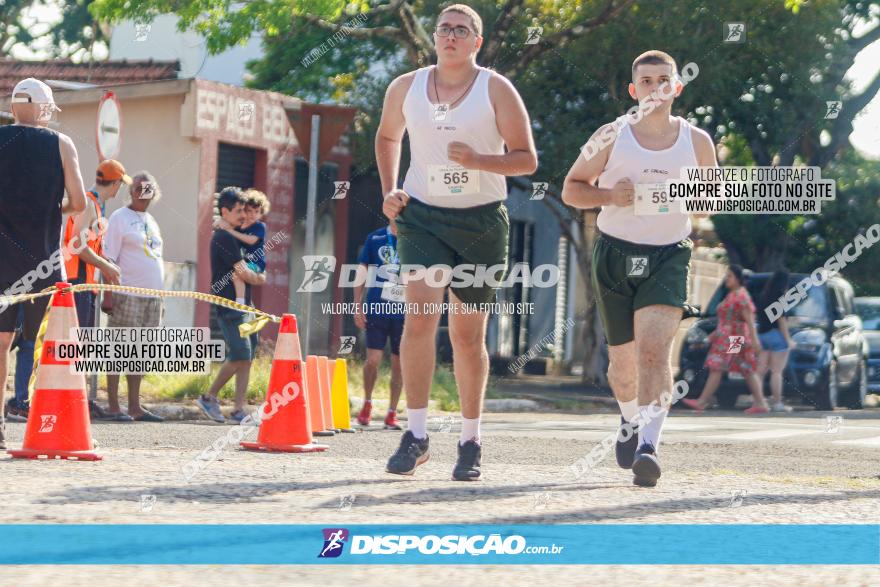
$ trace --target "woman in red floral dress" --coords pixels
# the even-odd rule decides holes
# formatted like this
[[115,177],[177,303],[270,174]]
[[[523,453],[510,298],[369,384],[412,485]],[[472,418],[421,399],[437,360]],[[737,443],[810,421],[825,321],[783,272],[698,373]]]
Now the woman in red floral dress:
[[682,403],[698,411],[706,409],[720,384],[723,372],[732,372],[741,374],[754,398],[753,406],[744,411],[749,414],[765,413],[769,411],[762,389],[762,383],[757,374],[757,354],[762,350],[755,326],[755,307],[745,285],[745,279],[742,267],[731,264],[725,277],[725,286],[729,292],[717,308],[717,327],[709,337],[710,349],[704,365],[710,372],[701,395],[697,400],[682,399]]

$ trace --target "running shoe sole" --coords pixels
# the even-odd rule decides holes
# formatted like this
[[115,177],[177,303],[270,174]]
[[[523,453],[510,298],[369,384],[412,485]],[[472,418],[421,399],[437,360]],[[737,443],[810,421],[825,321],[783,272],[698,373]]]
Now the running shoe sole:
[[638,454],[633,462],[632,469],[634,475],[633,479],[633,483],[638,486],[645,487],[655,487],[661,475],[661,471],[659,462],[655,456],[651,454]]
[[389,470],[386,466],[386,471],[387,473],[405,476],[412,476],[414,473],[417,467],[423,464],[428,461],[430,457],[430,453],[425,453],[419,457],[416,461],[415,466],[411,470],[407,471],[395,471]]
[[451,479],[454,481],[473,482],[481,480],[481,473],[474,477],[468,476],[456,476],[455,472],[453,472]]

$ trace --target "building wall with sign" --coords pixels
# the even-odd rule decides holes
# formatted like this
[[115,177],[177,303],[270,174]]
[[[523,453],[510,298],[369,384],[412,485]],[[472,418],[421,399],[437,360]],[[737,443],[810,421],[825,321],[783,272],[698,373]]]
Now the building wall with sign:
[[[228,165],[238,165],[231,176],[243,178],[250,164],[254,183],[240,187],[255,187],[268,195],[273,209],[265,219],[268,231],[266,251],[267,282],[254,297],[259,307],[276,315],[296,309],[297,283],[292,283],[293,269],[302,264],[302,235],[305,210],[296,210],[296,160],[304,159],[284,109],[300,106],[301,101],[278,93],[257,91],[201,80],[171,80],[110,87],[120,99],[122,115],[121,151],[118,158],[131,174],[145,168],[155,176],[164,196],[149,208],[162,229],[166,262],[194,266],[194,271],[186,272],[197,291],[211,292],[210,249],[215,194],[217,189],[221,144]],[[98,103],[106,90],[99,88],[56,92],[56,100],[64,111],[58,114],[57,129],[72,137],[80,154],[80,164],[87,188],[92,184],[98,160],[95,135]],[[341,333],[342,316],[323,316],[319,308],[313,308],[311,326],[318,335],[310,351],[325,354],[331,351],[330,341]],[[332,200],[334,221],[321,239],[332,244],[334,254],[344,259],[347,242],[348,200]],[[326,159],[323,168],[333,168],[334,179],[348,180],[352,159],[345,148],[337,145]],[[193,313],[193,324],[208,325],[208,305],[199,302]],[[108,214],[127,203],[127,191],[123,191],[107,208]],[[341,301],[341,294],[334,288],[332,301]],[[0,99],[0,111],[9,108]]]
[[[198,174],[201,151],[200,141],[180,135],[180,113],[184,100],[184,93],[140,98],[129,97],[122,100],[122,141],[118,158],[131,176],[142,169],[154,174],[164,196],[150,207],[149,212],[157,219],[164,238],[164,254],[166,261],[178,263],[196,263],[196,208],[194,195],[198,193]],[[59,130],[72,138],[78,150],[81,169],[86,189],[93,185],[95,170],[99,162],[96,146],[96,121],[98,101],[83,103],[62,104],[63,111],[58,114]],[[124,187],[107,206],[107,215],[128,203],[128,192]]]

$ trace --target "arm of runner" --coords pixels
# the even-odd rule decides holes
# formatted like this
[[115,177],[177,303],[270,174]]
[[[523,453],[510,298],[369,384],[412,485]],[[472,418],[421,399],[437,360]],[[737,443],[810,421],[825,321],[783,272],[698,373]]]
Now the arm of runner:
[[606,205],[627,206],[632,205],[634,198],[634,186],[629,179],[620,180],[612,189],[599,188],[596,184],[608,160],[617,133],[611,123],[596,131],[582,148],[580,154],[565,178],[562,191],[562,199],[565,204],[580,209],[591,209]]
[[62,205],[61,213],[80,213],[86,208],[86,201],[85,190],[79,166],[78,156],[75,145],[67,135],[59,134],[59,146],[64,174],[66,197]]
[[468,169],[477,169],[507,176],[529,175],[537,170],[538,160],[530,125],[529,115],[519,94],[510,81],[499,75],[493,75],[489,82],[489,91],[495,113],[498,130],[504,141],[508,151],[502,155],[478,153],[467,144],[455,141],[450,142],[447,149],[449,159]]
[[[698,166],[703,167],[718,167],[715,146],[709,134],[700,128],[693,127],[692,138]],[[701,214],[691,214],[692,218],[697,220],[710,217],[713,213],[705,213]]]
[[403,103],[414,76],[414,72],[399,77],[390,84],[386,92],[382,113],[375,141],[375,156],[381,182],[383,198],[383,213],[390,219],[394,219],[407,203],[409,196],[402,190],[395,188],[398,181],[402,140],[406,126],[403,110]]
[[91,248],[87,246],[86,242],[89,229],[96,219],[96,215],[92,206],[88,206],[83,212],[75,216],[74,221],[74,236],[71,240],[76,239],[74,246],[75,250],[70,252],[78,255],[81,261],[88,263],[96,267],[100,270],[105,282],[114,285],[119,284],[120,280],[120,270],[117,266],[95,253]]
[[255,273],[248,268],[245,261],[241,260],[234,265],[235,272],[242,280],[251,285],[261,285],[265,283],[266,279],[266,275],[263,273]]
[[363,309],[364,296],[366,289],[364,284],[366,280],[368,268],[366,264],[360,263],[357,268],[356,283],[354,290],[354,301],[356,305],[355,322],[356,326],[360,329],[364,329],[366,325],[366,318]]

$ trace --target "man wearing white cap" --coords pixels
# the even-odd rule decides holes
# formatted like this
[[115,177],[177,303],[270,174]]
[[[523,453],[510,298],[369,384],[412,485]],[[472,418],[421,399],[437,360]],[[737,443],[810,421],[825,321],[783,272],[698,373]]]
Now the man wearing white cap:
[[[60,109],[55,105],[51,88],[39,80],[28,78],[18,83],[13,90],[11,108],[16,123],[0,127],[0,260],[0,292],[7,294],[21,294],[41,290],[65,278],[61,248],[61,222],[63,213],[78,213],[85,209],[86,201],[76,148],[70,138],[63,134],[47,128],[53,112]],[[0,306],[0,330],[0,403],[4,397],[8,371],[8,356],[19,312]],[[44,297],[24,305],[24,321],[22,335],[29,340],[33,340],[49,299]],[[0,448],[5,448],[3,422],[0,418]]]

